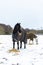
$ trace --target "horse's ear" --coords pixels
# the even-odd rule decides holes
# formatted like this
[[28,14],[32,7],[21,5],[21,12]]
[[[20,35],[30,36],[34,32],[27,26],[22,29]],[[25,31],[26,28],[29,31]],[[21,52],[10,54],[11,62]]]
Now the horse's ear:
[[19,24],[21,24],[20,22]]
[[21,24],[20,22],[19,24]]
[[16,24],[20,24],[22,23],[18,23]]
[[22,24],[20,23],[19,23],[20,25]]

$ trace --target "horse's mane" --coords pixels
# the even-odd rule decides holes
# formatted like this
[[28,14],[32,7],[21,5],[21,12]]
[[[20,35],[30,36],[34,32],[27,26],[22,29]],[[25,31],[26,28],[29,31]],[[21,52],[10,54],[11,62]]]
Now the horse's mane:
[[20,25],[20,23],[18,23],[14,26],[13,33],[14,35],[18,30],[17,29],[17,25]]
[[13,30],[13,34],[15,34],[17,32],[16,25],[15,25]]

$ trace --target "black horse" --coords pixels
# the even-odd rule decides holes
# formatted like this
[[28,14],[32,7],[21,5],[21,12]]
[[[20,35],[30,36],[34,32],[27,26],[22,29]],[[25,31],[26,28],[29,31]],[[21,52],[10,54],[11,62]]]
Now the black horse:
[[26,36],[26,32],[23,28],[22,30],[20,23],[17,23],[14,28],[13,31],[12,35],[13,43],[13,50],[15,47],[15,43],[17,40],[17,49],[19,49],[19,40],[20,42],[20,48],[22,48],[22,42],[24,42],[24,48],[26,48],[26,43],[27,43],[26,39],[27,41]]

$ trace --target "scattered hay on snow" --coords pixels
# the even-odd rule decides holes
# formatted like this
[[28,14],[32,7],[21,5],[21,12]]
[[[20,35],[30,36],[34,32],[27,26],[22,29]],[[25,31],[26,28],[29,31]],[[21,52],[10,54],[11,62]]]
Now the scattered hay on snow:
[[9,50],[9,52],[20,52],[20,51],[16,49],[13,49]]

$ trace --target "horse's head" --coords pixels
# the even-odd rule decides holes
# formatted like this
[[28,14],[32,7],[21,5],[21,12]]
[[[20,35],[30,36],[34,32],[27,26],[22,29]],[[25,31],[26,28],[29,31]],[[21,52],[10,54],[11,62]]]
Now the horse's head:
[[21,28],[20,23],[17,23],[14,28],[13,32],[16,33],[17,32],[21,33]]

